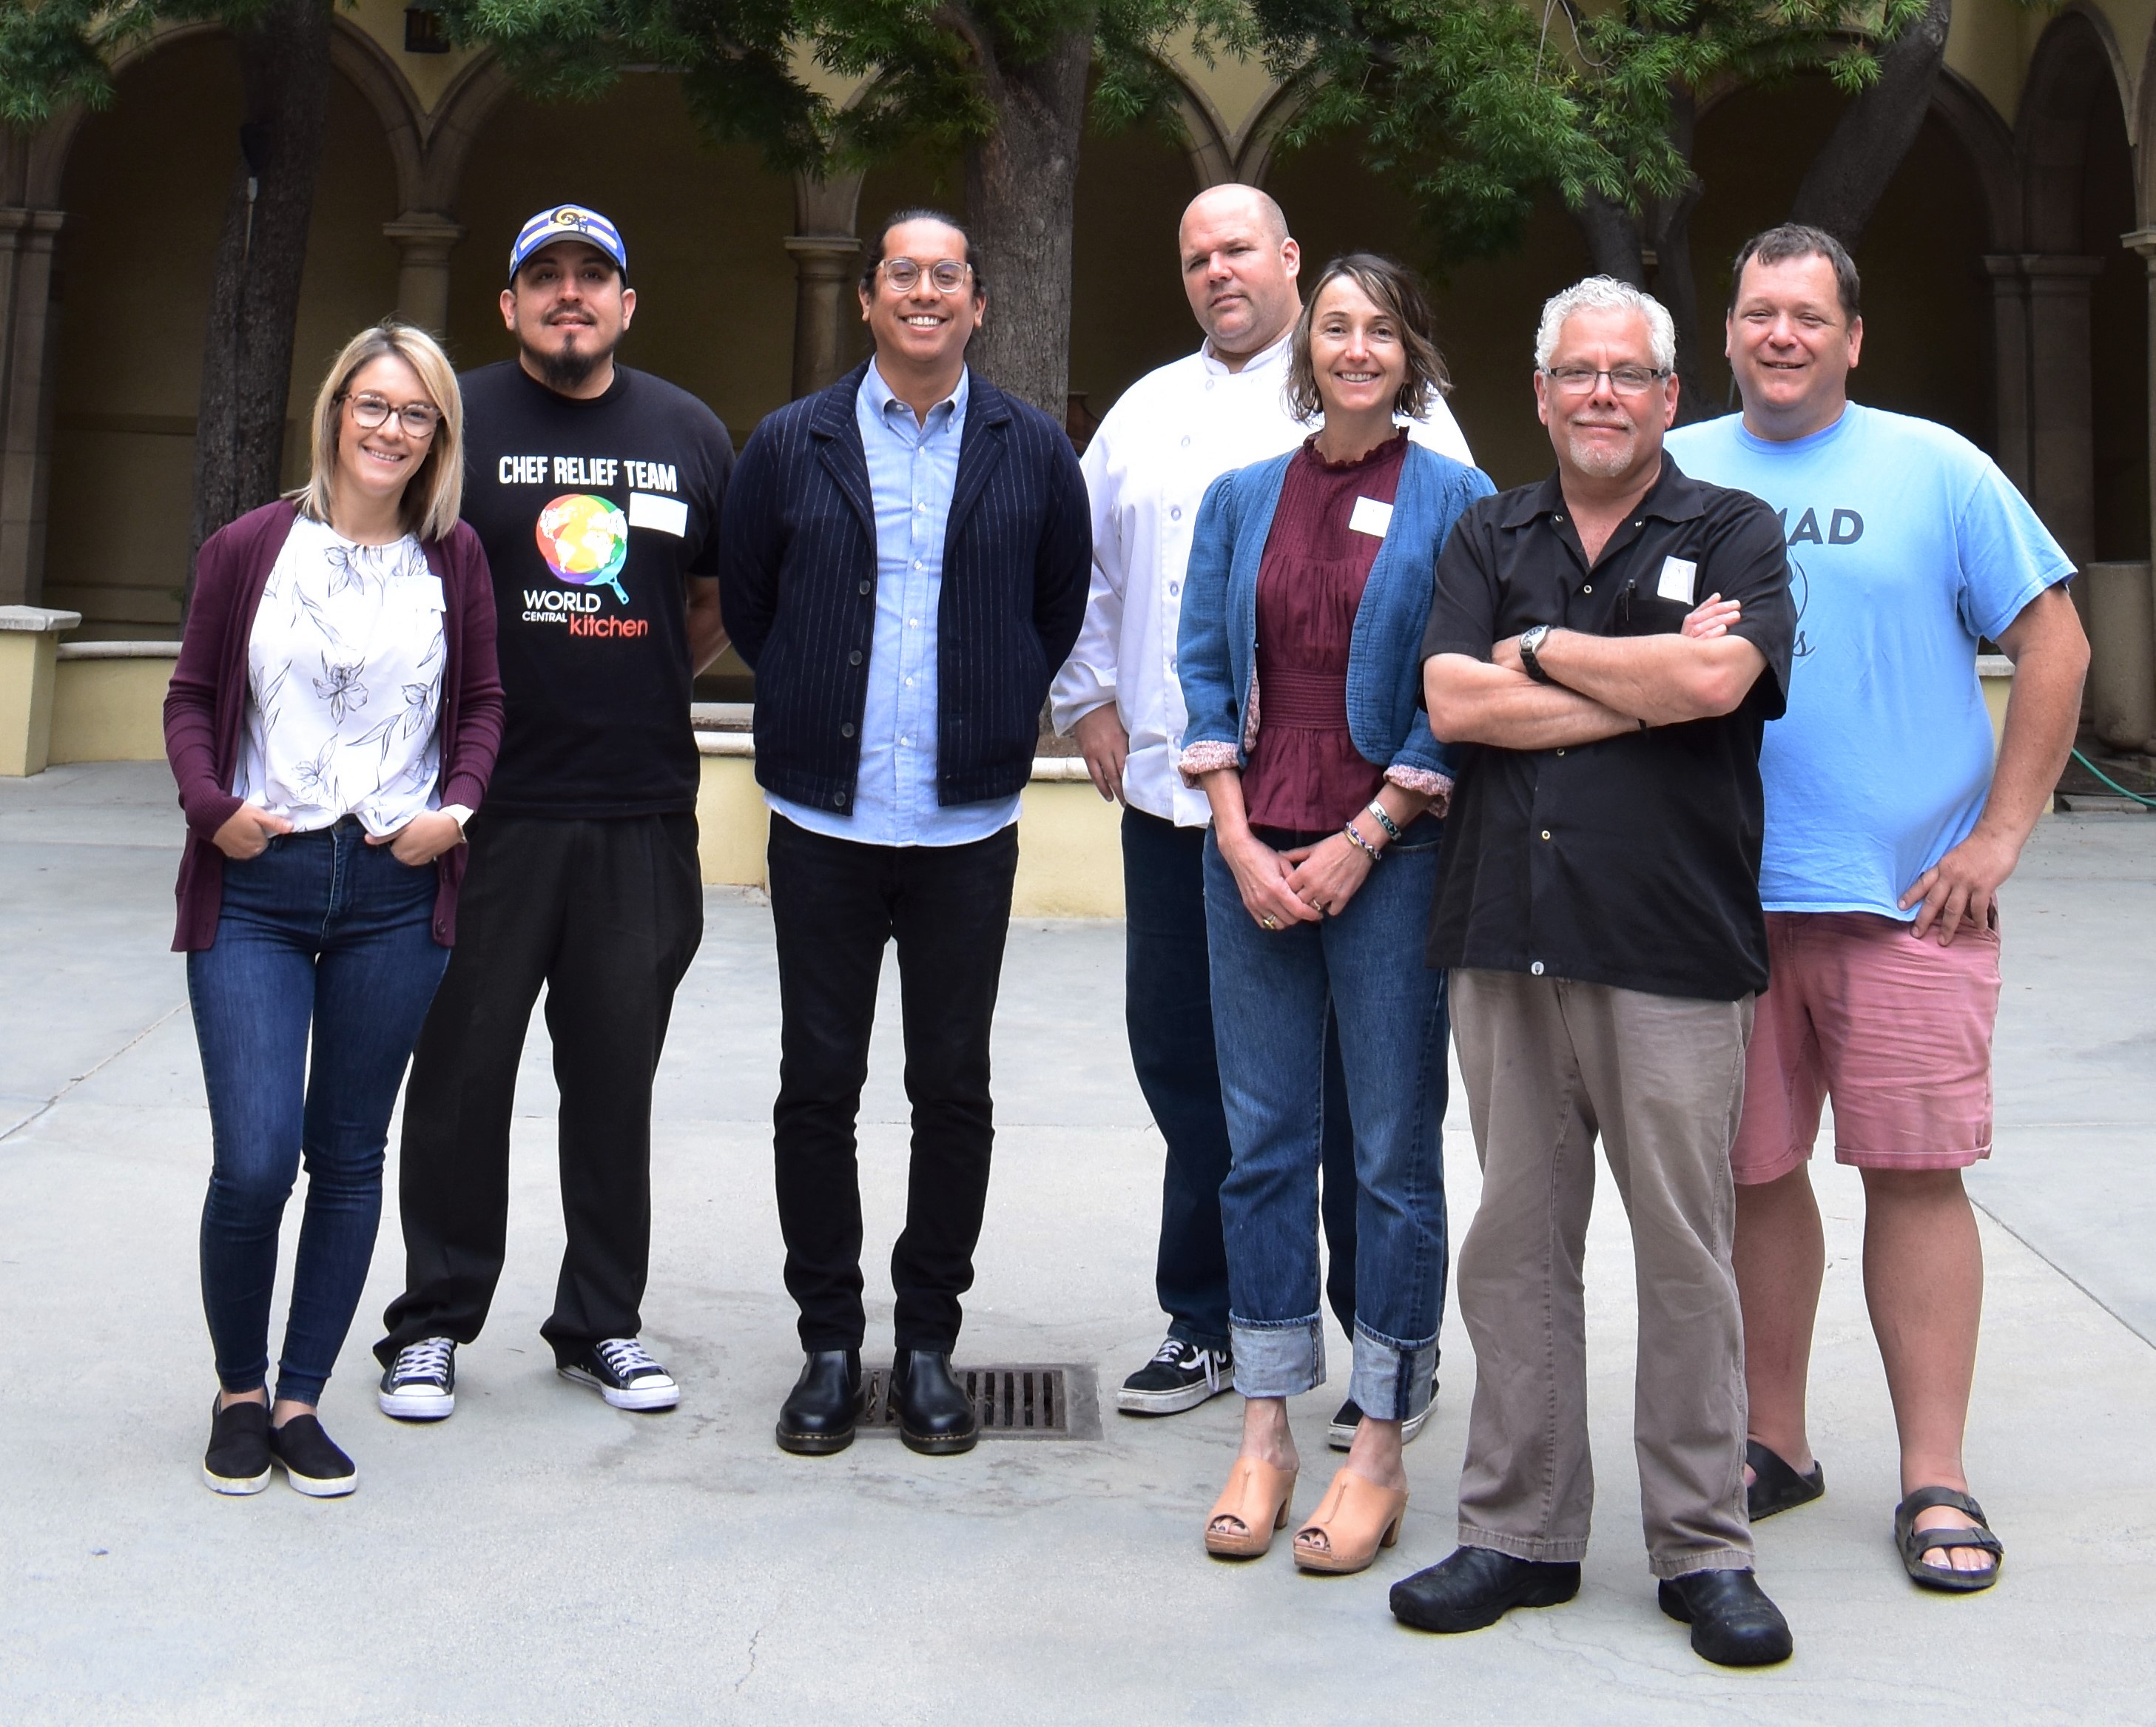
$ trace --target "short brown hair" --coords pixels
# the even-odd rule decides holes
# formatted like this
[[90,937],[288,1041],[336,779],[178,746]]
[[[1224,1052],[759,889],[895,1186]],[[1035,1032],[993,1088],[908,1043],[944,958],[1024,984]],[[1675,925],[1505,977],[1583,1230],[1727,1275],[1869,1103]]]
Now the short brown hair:
[[1816,255],[1829,262],[1835,278],[1838,298],[1846,322],[1853,324],[1860,316],[1861,284],[1858,271],[1848,251],[1835,236],[1817,227],[1798,224],[1784,224],[1752,237],[1740,249],[1732,265],[1729,313],[1734,315],[1745,265],[1756,260],[1764,266]]
[[1451,380],[1435,341],[1434,318],[1427,290],[1417,274],[1391,259],[1363,251],[1338,256],[1327,263],[1314,284],[1293,331],[1286,393],[1290,408],[1298,419],[1309,421],[1323,410],[1311,356],[1311,337],[1317,305],[1324,290],[1338,278],[1348,279],[1399,326],[1407,365],[1406,375],[1394,399],[1394,412],[1418,420],[1426,414],[1435,397],[1450,391]]
[[290,495],[311,518],[329,523],[344,399],[357,372],[379,357],[395,357],[410,366],[441,418],[424,456],[405,485],[399,504],[399,525],[422,541],[445,537],[459,517],[463,475],[461,400],[454,369],[443,350],[425,331],[393,321],[387,321],[356,335],[336,357],[318,392],[313,414],[311,475],[305,485]]

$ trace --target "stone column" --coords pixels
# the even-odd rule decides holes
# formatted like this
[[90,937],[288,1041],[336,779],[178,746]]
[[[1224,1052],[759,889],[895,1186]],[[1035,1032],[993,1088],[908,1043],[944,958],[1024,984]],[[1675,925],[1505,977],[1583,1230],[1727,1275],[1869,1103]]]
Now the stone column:
[[466,230],[443,214],[412,211],[384,225],[383,233],[399,249],[398,316],[403,320],[439,337],[445,331],[449,304],[450,254]]
[[792,395],[798,399],[834,382],[845,370],[844,320],[861,249],[861,241],[853,234],[788,235],[783,242],[794,263],[797,278],[797,306],[793,347]]
[[58,636],[83,622],[80,613],[16,605],[0,605],[0,776],[21,777],[43,773],[49,761]]
[[54,209],[3,208],[0,209],[0,604],[33,604],[42,597],[53,409],[53,350],[52,285],[54,244],[65,213]]
[[2026,254],[2020,260],[2027,284],[2030,396],[2030,496],[2034,506],[2076,564],[2086,564],[2095,557],[2091,288],[2105,260],[2073,254]]

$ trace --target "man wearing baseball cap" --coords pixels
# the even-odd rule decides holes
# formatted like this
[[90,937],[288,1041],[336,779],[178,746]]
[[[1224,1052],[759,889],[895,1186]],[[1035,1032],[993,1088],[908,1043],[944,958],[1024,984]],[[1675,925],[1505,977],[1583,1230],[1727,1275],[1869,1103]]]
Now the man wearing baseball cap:
[[516,236],[499,305],[518,356],[462,375],[467,464],[463,511],[482,540],[495,581],[506,712],[503,745],[485,812],[471,819],[458,944],[414,1055],[402,1137],[400,1202],[408,1262],[405,1290],[387,1310],[379,1404],[394,1417],[439,1420],[454,1407],[454,1349],[478,1336],[504,1263],[511,1105],[530,1014],[543,984],[557,1087],[560,1180],[567,1241],[552,1315],[542,1329],[561,1373],[626,1410],[670,1408],[679,1388],[639,1340],[649,1257],[650,1092],[675,989],[701,939],[702,906],[695,807],[700,768],[690,720],[692,677],[726,646],[716,593],[717,527],[733,455],[726,429],[702,401],[613,357],[637,307],[619,230],[589,207],[560,203],[533,215]]

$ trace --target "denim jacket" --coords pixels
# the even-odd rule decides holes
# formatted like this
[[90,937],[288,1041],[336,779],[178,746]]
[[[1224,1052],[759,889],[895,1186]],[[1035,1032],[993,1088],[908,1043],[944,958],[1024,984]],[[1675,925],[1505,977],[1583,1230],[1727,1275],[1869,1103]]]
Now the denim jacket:
[[[1346,698],[1350,735],[1356,749],[1403,788],[1431,795],[1434,814],[1441,815],[1454,778],[1451,753],[1433,736],[1422,707],[1420,647],[1433,597],[1435,561],[1455,521],[1471,503],[1496,490],[1483,472],[1410,443],[1400,476],[1393,514],[1358,605],[1351,643]],[[1259,572],[1292,452],[1220,476],[1204,496],[1194,527],[1178,632],[1178,672],[1188,717],[1180,766],[1187,779],[1229,766],[1240,768],[1257,734],[1260,703],[1255,662]]]

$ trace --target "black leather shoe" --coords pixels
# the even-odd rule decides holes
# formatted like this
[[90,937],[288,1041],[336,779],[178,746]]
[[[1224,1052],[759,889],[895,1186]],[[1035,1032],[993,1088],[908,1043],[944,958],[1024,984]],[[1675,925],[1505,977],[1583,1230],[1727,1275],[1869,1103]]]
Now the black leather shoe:
[[902,1442],[914,1452],[932,1455],[956,1454],[971,1450],[978,1441],[978,1421],[972,1401],[952,1374],[947,1353],[901,1350],[895,1356],[889,1394],[896,1406]]
[[1758,1586],[1753,1570],[1709,1570],[1660,1582],[1657,1600],[1664,1614],[1691,1626],[1691,1643],[1695,1652],[1711,1663],[1730,1667],[1764,1666],[1788,1660],[1793,1651],[1793,1637],[1784,1616]]
[[853,1442],[861,1388],[861,1371],[858,1350],[829,1350],[808,1353],[798,1380],[782,1407],[777,1426],[777,1442],[782,1449],[795,1454],[816,1455],[840,1452]]
[[1579,1589],[1581,1569],[1578,1563],[1531,1562],[1486,1548],[1462,1545],[1445,1560],[1394,1584],[1389,1596],[1391,1611],[1403,1624],[1437,1632],[1462,1632],[1487,1627],[1514,1607],[1546,1607],[1572,1601]]

